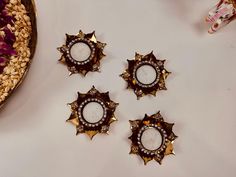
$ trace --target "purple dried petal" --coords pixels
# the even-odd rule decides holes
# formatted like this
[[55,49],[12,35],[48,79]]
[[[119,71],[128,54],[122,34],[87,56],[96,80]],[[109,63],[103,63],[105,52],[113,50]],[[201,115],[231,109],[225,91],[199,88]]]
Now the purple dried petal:
[[5,8],[6,4],[10,1],[8,0],[0,0],[0,12],[2,12]]
[[1,15],[5,20],[7,23],[12,24],[13,24],[14,18],[14,17],[8,15],[7,11],[5,10],[3,10],[1,14]]
[[2,74],[4,70],[5,66],[0,66],[0,74]]
[[4,42],[6,41],[1,41],[0,44],[0,49],[5,50],[7,50],[11,48],[11,46],[6,43]]
[[12,25],[14,21],[14,17],[8,15],[7,11],[6,11],[5,7],[9,0],[0,0],[0,26],[1,28],[7,25],[7,24],[11,24]]
[[0,26],[1,28],[7,25],[7,24],[11,24],[12,25],[14,21],[14,17],[8,15],[6,10],[2,10],[0,14]]
[[2,41],[0,43],[0,56],[4,55],[8,55],[13,56],[11,55],[16,55],[16,51],[9,45]]
[[1,11],[5,8],[6,4],[6,0],[0,0],[0,11]]
[[16,51],[13,49],[13,45],[16,40],[15,34],[11,32],[11,30],[6,27],[8,24],[13,25],[14,23],[14,17],[8,15],[8,14],[5,8],[7,3],[9,3],[9,0],[0,0],[0,28],[3,28],[4,33],[5,33],[4,37],[2,36],[0,36],[0,73],[2,73],[9,60],[11,56],[16,55]]
[[10,55],[11,56],[16,55],[16,51],[12,49],[4,50],[5,49],[0,49],[0,55]]
[[6,27],[5,27],[3,31],[5,32],[5,36],[4,40],[7,44],[12,45],[13,45],[16,40],[16,38],[14,34],[15,33],[10,32],[12,31]]
[[0,17],[0,28],[1,28],[7,25],[6,21],[4,19]]
[[3,73],[5,66],[0,66],[0,74]]
[[4,66],[2,65],[5,64],[7,61],[7,59],[3,57],[0,57],[0,66]]

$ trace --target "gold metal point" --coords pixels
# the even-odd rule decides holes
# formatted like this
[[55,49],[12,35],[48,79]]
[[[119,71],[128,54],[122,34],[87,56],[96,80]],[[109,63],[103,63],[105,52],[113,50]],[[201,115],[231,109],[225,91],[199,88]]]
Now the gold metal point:
[[69,122],[76,126],[80,125],[79,124],[78,118],[71,118],[66,121]]
[[93,34],[90,40],[94,42],[95,43],[97,43],[97,38],[96,40],[95,32],[93,32]]
[[[128,68],[121,75],[121,76],[128,84],[127,89],[133,89],[139,101],[140,97],[142,97],[149,94],[155,96],[157,95],[157,91],[164,90],[168,90],[165,86],[165,80],[168,76],[171,73],[164,69],[164,61],[166,60],[159,60],[154,56],[153,51],[145,56],[138,54],[136,51],[135,55],[135,59],[133,60],[127,60],[128,62]],[[156,77],[155,81],[151,84],[145,84],[140,82],[135,73],[137,72],[137,68],[138,68],[145,65],[150,65],[155,69],[157,74]]]
[[85,131],[85,132],[90,138],[92,140],[94,136],[99,132],[97,131]]
[[143,161],[144,161],[144,165],[147,165],[149,161],[150,162],[152,159],[153,158],[146,157],[142,157]]
[[[71,123],[76,126],[77,132],[77,134],[83,133],[87,134],[90,138],[92,140],[95,135],[99,133],[108,134],[109,134],[109,128],[111,123],[115,121],[117,121],[117,119],[114,114],[116,107],[118,104],[111,100],[109,96],[109,92],[104,93],[100,93],[94,86],[86,93],[82,93],[78,92],[78,98],[74,102],[67,104],[72,107],[71,108],[72,113],[70,117],[70,118],[66,121]],[[81,105],[85,102],[97,102],[103,106],[107,104],[108,103],[113,103],[113,106],[110,107],[108,106],[105,107],[106,109],[109,113],[103,116],[96,124],[90,123],[82,116],[78,116],[84,114],[82,113],[83,109],[83,105],[81,108]]]
[[[174,139],[174,133],[172,132],[172,128],[170,128],[170,126],[174,125],[166,122],[165,122],[159,111],[157,113],[150,116],[146,114],[142,120],[131,120],[129,121],[131,126],[132,134],[129,138],[132,141],[130,154],[136,154],[140,156],[143,160],[146,166],[149,161],[154,160],[160,164],[161,164],[164,157],[168,155],[175,154],[173,148],[174,141],[171,139]],[[158,148],[154,150],[150,150],[141,145],[142,143],[141,136],[140,138],[141,134],[149,128],[154,128],[158,131],[159,131],[161,135],[163,140],[161,146]],[[159,130],[162,130],[166,133],[164,133]]]
[[[81,29],[77,35],[72,35],[66,34],[66,44],[62,45],[63,46],[58,48],[58,49],[62,54],[62,55],[65,59],[64,63],[68,66],[69,71],[73,73],[78,73],[84,76],[89,72],[92,72],[99,71],[100,62],[105,55],[103,52],[104,48],[107,45],[104,43],[102,43],[96,40],[95,31],[92,33],[86,34],[81,31]],[[76,62],[74,58],[70,55],[67,55],[71,52],[69,48],[74,45],[77,41],[78,40],[90,47],[91,51],[91,53],[86,63],[80,63]],[[72,72],[70,68],[73,68]]]

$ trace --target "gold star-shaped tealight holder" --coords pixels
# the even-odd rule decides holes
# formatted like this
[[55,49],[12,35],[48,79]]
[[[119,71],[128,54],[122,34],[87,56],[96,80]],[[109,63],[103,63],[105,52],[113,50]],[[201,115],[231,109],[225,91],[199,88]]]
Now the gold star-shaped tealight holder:
[[[66,65],[71,74],[79,73],[83,75],[84,76],[90,71],[92,72],[99,71],[100,64],[100,60],[106,55],[103,53],[104,47],[107,45],[104,43],[102,43],[96,40],[95,32],[94,32],[87,34],[83,33],[80,29],[79,34],[75,35],[70,35],[66,34],[66,42],[63,46],[58,48],[58,49],[62,54],[62,55],[59,61]],[[78,60],[72,56],[71,50],[74,45],[77,44],[81,44],[81,43],[86,45],[89,49],[90,50],[90,54],[88,58],[84,60]]]
[[[77,100],[69,104],[71,106],[71,110],[72,112],[69,119],[67,121],[71,123],[76,126],[77,131],[77,135],[79,134],[86,133],[91,139],[98,133],[108,134],[109,130],[110,124],[117,120],[114,114],[115,110],[118,105],[119,104],[112,101],[109,96],[109,92],[104,93],[100,93],[95,87],[92,87],[92,88],[88,93],[84,94],[78,92],[78,96]],[[89,122],[85,117],[83,112],[84,108],[90,103],[96,103],[100,105],[102,107],[103,111],[103,115],[101,119],[99,121],[95,122]]]
[[[174,141],[177,137],[172,131],[173,125],[175,124],[171,124],[164,122],[164,120],[160,113],[160,112],[157,113],[151,116],[145,115],[144,119],[140,120],[130,121],[131,126],[132,134],[129,138],[132,142],[130,154],[136,154],[140,156],[143,160],[145,165],[150,161],[154,159],[156,161],[160,164],[162,163],[163,158],[167,155],[174,154],[173,145]],[[142,140],[143,135],[148,129],[153,129],[159,132],[161,136],[162,139],[161,144],[159,147],[150,149],[146,147],[145,146]]]
[[[157,91],[162,90],[167,90],[165,83],[166,78],[167,78],[170,73],[164,67],[165,60],[158,60],[154,55],[152,51],[151,53],[150,53],[146,55],[141,55],[137,53],[135,55],[135,59],[133,60],[128,60],[128,67],[126,70],[121,76],[128,84],[127,88],[129,89],[133,89],[138,99],[146,95],[151,94],[155,96],[156,96]],[[154,69],[155,71],[155,79],[150,83],[144,83],[139,79],[137,75],[137,71],[144,66],[148,66]]]

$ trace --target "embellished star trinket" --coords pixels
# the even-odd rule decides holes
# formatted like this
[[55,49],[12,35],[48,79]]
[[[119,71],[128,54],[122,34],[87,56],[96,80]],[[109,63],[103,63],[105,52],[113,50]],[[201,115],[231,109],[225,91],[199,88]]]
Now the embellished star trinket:
[[62,54],[61,58],[59,61],[66,65],[71,74],[79,73],[83,75],[84,76],[90,71],[92,72],[99,71],[100,63],[101,59],[106,55],[103,53],[104,47],[107,45],[96,40],[95,32],[94,32],[87,34],[83,33],[80,29],[79,34],[75,35],[70,35],[66,34],[66,44],[61,47],[57,48]]
[[175,124],[171,124],[164,122],[164,120],[160,113],[160,112],[157,113],[151,116],[145,115],[144,119],[140,120],[130,121],[131,126],[132,134],[129,138],[132,142],[130,154],[135,154],[140,156],[143,160],[145,165],[150,161],[154,159],[156,161],[160,164],[161,164],[164,157],[171,154],[174,154],[173,145],[174,141],[177,137],[172,131],[173,125]]
[[155,96],[156,96],[157,91],[162,90],[167,90],[165,83],[166,78],[167,78],[170,73],[164,67],[165,60],[158,60],[154,55],[152,51],[150,54],[145,55],[141,55],[137,53],[135,55],[135,59],[133,60],[128,60],[128,67],[124,73],[120,75],[128,84],[127,88],[129,89],[133,89],[138,99],[145,95],[151,94]]
[[[92,87],[92,88],[88,93],[84,94],[78,92],[78,96],[77,100],[68,105],[72,106],[71,107],[71,111],[72,111],[70,118],[66,121],[71,123],[76,126],[77,132],[76,134],[86,133],[91,139],[98,133],[108,134],[109,130],[110,124],[117,120],[114,114],[115,110],[118,105],[119,104],[112,101],[109,96],[109,92],[104,93],[100,93],[95,87]],[[101,114],[99,115],[98,113],[99,109],[92,110],[88,109],[89,105],[93,105],[92,104],[98,107],[96,108],[101,108]]]

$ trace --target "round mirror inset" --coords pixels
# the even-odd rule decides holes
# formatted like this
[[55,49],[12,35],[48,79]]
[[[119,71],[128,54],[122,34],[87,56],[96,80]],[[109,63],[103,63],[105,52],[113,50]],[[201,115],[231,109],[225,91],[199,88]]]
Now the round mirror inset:
[[141,138],[141,142],[145,149],[146,148],[148,150],[152,150],[150,151],[157,150],[162,144],[162,136],[159,131],[155,128],[149,128],[143,132]]
[[90,48],[87,44],[82,42],[78,42],[71,46],[70,53],[72,58],[77,61],[81,62],[86,60],[90,57],[91,53],[91,49]]
[[98,122],[103,118],[104,114],[104,110],[101,104],[96,102],[90,102],[88,103],[84,106],[83,111],[82,113],[85,120],[90,123],[96,123]]
[[147,85],[151,84],[155,82],[157,77],[157,73],[154,67],[150,65],[146,64],[141,66],[136,70],[136,79],[141,83]]

